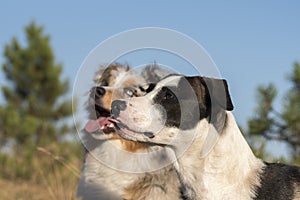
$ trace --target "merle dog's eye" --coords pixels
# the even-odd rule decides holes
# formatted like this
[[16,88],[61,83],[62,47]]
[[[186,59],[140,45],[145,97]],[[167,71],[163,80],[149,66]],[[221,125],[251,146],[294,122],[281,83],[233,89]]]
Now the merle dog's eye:
[[133,97],[135,93],[135,90],[132,88],[124,88],[124,94],[125,94],[130,97]]
[[108,80],[107,81],[106,79],[102,81],[100,85],[103,86],[108,86],[109,85]]

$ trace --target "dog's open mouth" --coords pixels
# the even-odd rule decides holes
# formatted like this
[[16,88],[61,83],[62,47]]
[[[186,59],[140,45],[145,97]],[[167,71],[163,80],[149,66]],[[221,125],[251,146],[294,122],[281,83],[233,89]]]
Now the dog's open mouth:
[[134,140],[134,141],[138,138],[142,136],[146,136],[147,138],[151,138],[155,137],[154,133],[150,132],[140,131],[133,130],[130,128],[125,124],[119,120],[112,118],[110,118],[109,121],[114,124],[114,126],[116,130],[120,136],[126,139]]
[[114,124],[111,120],[113,118],[109,117],[106,117],[102,116],[95,120],[89,120],[85,127],[85,131],[87,131],[89,133],[103,133],[108,134],[115,131]]

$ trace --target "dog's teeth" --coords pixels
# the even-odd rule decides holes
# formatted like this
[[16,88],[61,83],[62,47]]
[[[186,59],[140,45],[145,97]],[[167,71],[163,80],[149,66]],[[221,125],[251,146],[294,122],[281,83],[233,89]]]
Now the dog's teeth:
[[112,128],[115,126],[112,124],[110,124],[109,127]]

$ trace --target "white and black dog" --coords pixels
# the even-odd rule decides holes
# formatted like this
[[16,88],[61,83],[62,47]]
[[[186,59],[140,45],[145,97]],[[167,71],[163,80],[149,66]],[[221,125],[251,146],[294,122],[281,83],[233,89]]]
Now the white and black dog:
[[277,199],[281,200],[300,199],[300,168],[277,163],[267,163],[255,157],[240,131],[232,114],[233,107],[226,80],[208,78],[196,76],[192,77],[186,77],[172,74],[151,87],[154,89],[144,96],[115,101],[112,104],[112,115],[120,136],[128,140],[150,143],[169,149],[169,156],[178,158],[173,164],[176,169],[180,180],[183,199],[227,200],[268,199]]

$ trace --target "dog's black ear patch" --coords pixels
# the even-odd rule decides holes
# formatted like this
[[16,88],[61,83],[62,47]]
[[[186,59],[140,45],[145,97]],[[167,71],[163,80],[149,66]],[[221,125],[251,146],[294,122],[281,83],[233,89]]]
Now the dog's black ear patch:
[[233,110],[233,104],[229,93],[228,86],[226,80],[203,77],[197,76],[190,77],[185,77],[188,82],[193,89],[197,97],[200,111],[200,119],[204,118],[209,117],[210,121],[214,126],[216,128],[217,132],[221,133],[226,121],[226,115],[225,111],[227,110],[229,111]]
[[[181,93],[182,93],[182,97],[186,97],[190,99],[192,95],[193,96],[197,98],[195,99],[191,99],[194,101],[197,101],[197,106],[199,108],[194,111],[200,113],[198,114],[199,118],[197,119],[198,121],[209,116],[208,108],[211,107],[207,105],[210,104],[210,101],[206,94],[206,87],[202,84],[201,77],[197,76],[192,76],[194,77],[183,77],[181,81],[178,85],[180,87],[182,86],[180,85],[184,85],[184,88],[180,88]],[[193,102],[194,105],[195,102]]]
[[222,108],[229,111],[232,111],[234,107],[229,93],[227,81],[223,79],[217,79],[202,77],[201,80],[202,84],[206,86],[206,94],[208,91],[210,99],[210,100],[213,105],[216,103],[217,104]]
[[199,102],[200,108],[206,110],[207,112],[211,111],[211,106],[216,106],[225,110],[231,111],[234,107],[231,99],[228,87],[227,81],[223,79],[218,79],[203,77],[197,76],[194,76],[190,77],[185,77],[190,84],[191,86],[194,90]]
[[187,77],[183,77],[178,77],[179,79],[178,83],[170,81],[170,82],[160,89],[153,99],[154,103],[160,105],[164,108],[166,116],[166,126],[174,126],[184,130],[190,129],[194,128],[201,119],[209,117],[211,124],[212,122],[219,131],[224,127],[224,119],[226,119],[225,110],[233,110],[233,105],[229,93],[227,84],[225,80],[205,78],[199,76]]

